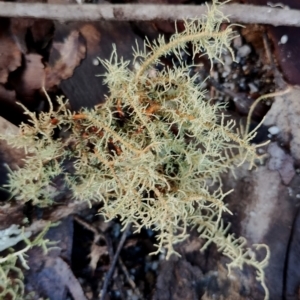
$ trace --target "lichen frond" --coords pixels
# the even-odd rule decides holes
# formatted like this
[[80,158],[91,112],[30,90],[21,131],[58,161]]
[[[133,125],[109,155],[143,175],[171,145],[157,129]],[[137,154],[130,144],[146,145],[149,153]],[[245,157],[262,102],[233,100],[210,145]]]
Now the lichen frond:
[[[28,269],[27,258],[27,254],[28,250],[35,246],[41,247],[45,253],[54,244],[44,237],[49,228],[55,224],[48,223],[42,232],[36,236],[33,240],[29,240],[30,232],[24,232],[20,235],[25,242],[26,245],[20,250],[14,252],[13,249],[9,249],[9,253],[2,257],[0,255],[0,299],[7,299],[18,300],[29,299],[25,293],[25,286],[23,280],[24,280],[23,269]],[[13,227],[13,234],[20,234],[19,230],[16,231],[16,227]],[[4,231],[0,231],[0,236],[2,235]]]
[[[25,202],[30,200],[39,205],[49,205],[57,192],[55,185],[56,177],[61,176],[75,199],[89,202],[98,201],[102,203],[101,214],[108,220],[119,217],[125,227],[131,222],[137,232],[143,227],[151,228],[157,232],[157,253],[166,247],[168,257],[175,252],[173,246],[187,238],[187,228],[197,226],[201,237],[217,244],[219,250],[232,259],[230,267],[241,267],[244,263],[254,266],[258,271],[258,279],[264,287],[264,263],[260,263],[251,255],[242,238],[236,239],[228,233],[222,222],[222,214],[230,212],[223,200],[228,192],[222,190],[221,175],[234,169],[246,161],[254,165],[257,158],[256,146],[250,144],[255,132],[241,133],[232,119],[227,121],[222,113],[223,104],[213,104],[206,100],[204,93],[196,82],[197,78],[189,75],[189,65],[182,61],[181,51],[187,51],[187,43],[191,43],[194,54],[201,53],[211,59],[220,60],[223,50],[231,51],[230,42],[234,34],[230,25],[220,31],[221,24],[226,18],[218,9],[218,1],[214,1],[206,16],[201,20],[190,20],[185,22],[185,31],[177,32],[167,42],[162,36],[152,43],[146,40],[143,50],[135,49],[135,58],[139,63],[139,69],[129,70],[129,62],[118,59],[115,46],[109,60],[100,60],[107,70],[103,80],[109,89],[109,94],[106,98],[106,102],[92,109],[83,109],[76,113],[72,113],[67,109],[62,97],[58,99],[59,108],[37,116],[25,109],[26,113],[31,119],[31,124],[21,124],[20,146],[26,148],[28,155],[25,161],[25,168],[9,173],[9,181],[6,186],[16,199]],[[169,54],[175,55],[180,63],[180,66],[156,68],[162,57]],[[18,147],[18,142],[14,138],[7,138],[10,143]],[[61,132],[60,138],[54,137],[54,132]],[[64,167],[72,161],[72,168]]]

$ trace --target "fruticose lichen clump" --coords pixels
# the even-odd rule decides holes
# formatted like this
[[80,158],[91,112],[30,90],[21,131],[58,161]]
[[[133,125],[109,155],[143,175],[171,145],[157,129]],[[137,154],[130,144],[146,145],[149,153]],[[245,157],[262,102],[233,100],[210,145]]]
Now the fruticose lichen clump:
[[[22,124],[19,137],[4,137],[16,147],[24,147],[28,154],[24,168],[10,173],[7,188],[17,200],[43,206],[50,205],[59,191],[55,188],[55,181],[58,176],[63,178],[74,199],[91,202],[99,201],[103,204],[100,213],[108,220],[119,217],[125,227],[130,222],[138,232],[142,227],[152,228],[157,234],[157,252],[166,247],[168,257],[174,252],[173,245],[188,238],[187,229],[194,226],[198,229],[200,237],[207,241],[204,248],[211,242],[215,243],[224,254],[232,260],[228,267],[242,267],[244,263],[257,268],[257,278],[265,289],[264,272],[268,256],[261,262],[256,260],[254,252],[245,247],[246,241],[242,238],[235,239],[228,231],[221,218],[223,212],[230,212],[223,200],[227,193],[221,190],[221,174],[228,172],[247,161],[252,166],[258,157],[255,146],[250,143],[256,132],[241,133],[233,121],[226,119],[221,111],[225,105],[212,103],[205,99],[203,92],[196,82],[197,75],[190,76],[189,67],[183,59],[182,54],[191,44],[194,54],[206,54],[210,61],[220,60],[224,50],[232,52],[229,44],[234,36],[231,25],[220,31],[222,22],[228,21],[218,9],[218,4],[216,0],[208,10],[207,15],[198,20],[185,21],[185,30],[181,32],[176,31],[167,43],[162,35],[154,42],[145,41],[144,50],[134,49],[138,69],[130,70],[128,61],[118,59],[115,47],[109,60],[100,60],[107,70],[104,81],[110,90],[105,102],[92,109],[83,109],[76,113],[69,111],[62,97],[58,99],[58,109],[54,110],[50,102],[50,111],[37,115],[27,110],[31,124]],[[160,59],[170,54],[174,55],[180,64],[171,68],[162,65]],[[72,168],[66,168],[66,162],[72,162]],[[58,138],[57,132],[64,132]]]

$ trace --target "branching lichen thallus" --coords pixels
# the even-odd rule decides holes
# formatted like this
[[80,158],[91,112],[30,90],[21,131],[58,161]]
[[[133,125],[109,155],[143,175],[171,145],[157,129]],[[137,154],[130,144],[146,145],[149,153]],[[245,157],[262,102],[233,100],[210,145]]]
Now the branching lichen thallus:
[[[194,227],[198,229],[200,237],[206,240],[204,248],[213,241],[222,253],[232,259],[228,267],[242,267],[244,263],[257,268],[257,277],[265,290],[268,299],[268,293],[264,280],[264,271],[269,255],[268,248],[264,245],[256,246],[266,248],[267,254],[264,260],[258,262],[253,251],[246,247],[245,238],[236,238],[228,233],[228,227],[224,225],[221,217],[223,212],[230,212],[223,202],[226,193],[222,192],[220,175],[233,169],[247,161],[252,166],[258,157],[256,151],[257,145],[251,145],[250,140],[255,136],[255,131],[242,135],[236,128],[234,121],[226,121],[220,110],[223,106],[206,100],[200,88],[196,83],[196,76],[190,76],[189,67],[181,56],[191,45],[194,54],[202,53],[208,57],[210,61],[220,60],[224,50],[232,52],[230,44],[234,34],[230,25],[220,31],[222,22],[228,21],[218,9],[216,0],[202,19],[184,22],[185,28],[182,32],[176,31],[167,43],[162,35],[154,42],[145,41],[144,50],[134,49],[134,55],[138,68],[132,71],[128,68],[129,62],[118,59],[115,47],[109,60],[100,60],[107,70],[104,81],[110,90],[105,103],[91,110],[83,109],[77,113],[70,113],[61,97],[58,100],[60,109],[37,115],[26,110],[31,120],[31,124],[22,124],[20,137],[6,137],[13,145],[24,147],[28,153],[24,168],[11,172],[7,187],[15,198],[24,202],[31,200],[34,205],[50,205],[58,192],[53,186],[53,179],[62,174],[75,200],[103,202],[101,213],[109,220],[119,216],[124,226],[130,223],[139,231],[143,227],[151,228],[157,232],[157,251],[167,249],[167,258],[174,252],[173,245],[187,238],[187,227]],[[160,59],[170,54],[174,55],[180,64],[171,68],[165,67],[157,68],[161,63]],[[53,134],[56,129],[69,131],[67,138],[54,139]],[[74,161],[73,172],[67,171],[64,167],[65,160]],[[211,185],[220,186],[211,192]]]

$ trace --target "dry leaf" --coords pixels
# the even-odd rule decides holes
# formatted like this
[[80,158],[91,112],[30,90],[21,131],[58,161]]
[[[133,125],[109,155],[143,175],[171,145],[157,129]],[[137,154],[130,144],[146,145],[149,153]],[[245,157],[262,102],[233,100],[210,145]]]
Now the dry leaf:
[[152,300],[171,300],[169,299],[178,300],[188,300],[201,299],[201,282],[203,279],[203,275],[199,267],[191,265],[187,260],[181,259],[171,259],[168,261],[164,261],[161,265],[160,272],[157,279],[155,293]]
[[87,51],[89,55],[94,55],[99,53],[100,49],[101,34],[99,28],[98,28],[93,24],[87,23],[80,27],[80,32],[86,41],[87,47]]
[[72,295],[72,299],[77,300],[85,300],[86,298],[82,289],[78,281],[70,268],[67,264],[62,258],[58,257],[44,257],[41,251],[40,257],[35,257],[42,262],[40,268],[34,271],[29,270],[32,274],[27,273],[27,277],[29,281],[29,284],[27,284],[27,289],[33,290],[37,294],[42,296],[46,298],[58,300],[63,300],[67,299],[68,293]]
[[46,71],[46,76],[45,85],[48,89],[57,85],[63,80],[71,77],[73,73],[75,68],[80,64],[81,60],[85,57],[86,53],[86,47],[83,39],[81,35],[78,30],[73,30],[65,40],[64,42],[53,42],[53,47],[51,55],[54,57],[57,56],[59,57],[52,66],[47,66]]
[[77,300],[85,300],[86,298],[80,285],[78,281],[75,277],[72,271],[65,261],[60,258],[61,257],[56,257],[53,261],[49,260],[48,263],[54,270],[59,281],[60,280],[61,281],[63,285],[67,288],[72,296],[72,299]]
[[216,299],[229,300],[244,300],[253,299],[248,296],[252,295],[252,289],[255,287],[253,279],[249,276],[246,275],[238,269],[234,269],[228,277],[228,269],[222,263],[218,262],[217,265],[217,271],[212,271],[205,274],[205,279],[204,284],[205,292],[201,299],[202,300],[212,300]]
[[43,63],[42,62],[42,56],[38,54],[29,54],[25,56],[25,68],[20,77],[15,79],[14,84],[15,90],[18,96],[22,101],[25,104],[31,103],[34,99],[35,92],[41,89],[44,83],[45,72]]
[[0,97],[1,101],[5,101],[14,102],[16,101],[16,95],[15,91],[9,90],[6,89],[4,85],[0,84]]
[[46,298],[58,300],[64,300],[68,298],[67,295],[71,294],[73,300],[84,300],[86,298],[78,281],[75,277],[67,262],[71,261],[73,237],[73,217],[69,215],[69,216],[57,224],[57,226],[51,227],[46,234],[45,238],[51,241],[56,241],[56,245],[45,254],[41,248],[35,247],[28,251],[28,262],[30,269],[25,273],[26,281],[26,289],[34,291],[36,296]]
[[6,83],[8,78],[9,73],[15,71],[17,68],[21,66],[21,52],[12,37],[9,36],[1,31],[0,32],[0,83]]
[[[23,165],[23,160],[22,160],[25,156],[24,150],[20,149],[14,148],[8,145],[6,141],[2,140],[0,140],[0,152],[1,162],[4,163],[4,162],[10,166],[10,168],[14,170]],[[0,117],[0,134],[7,135],[15,135],[19,133],[19,128],[14,125],[6,120],[4,118]]]
[[[73,110],[78,110],[83,107],[92,107],[104,101],[104,95],[108,93],[107,86],[102,84],[103,79],[98,77],[97,75],[106,73],[106,69],[99,62],[97,56],[107,60],[111,56],[112,44],[116,44],[118,57],[123,57],[124,60],[132,60],[132,48],[129,46],[135,44],[136,40],[140,47],[143,47],[142,40],[133,32],[129,22],[94,22],[92,23],[77,25],[87,47],[86,57],[75,70],[71,77],[61,82],[60,87],[66,96],[66,97],[70,99],[70,104]],[[71,23],[67,25],[59,25],[56,30],[57,38],[64,36],[66,31],[74,30],[75,25]]]
[[103,255],[107,255],[108,253],[108,251],[107,246],[98,246],[97,244],[93,243],[91,247],[91,252],[89,256],[91,260],[90,261],[89,265],[92,270],[93,273],[97,267],[97,264],[100,259]]
[[28,33],[30,27],[33,25],[34,21],[33,19],[25,18],[11,18],[10,23],[10,32],[12,33],[14,41],[16,42],[16,44],[22,53],[26,54],[28,51],[28,49],[26,41],[26,37]]

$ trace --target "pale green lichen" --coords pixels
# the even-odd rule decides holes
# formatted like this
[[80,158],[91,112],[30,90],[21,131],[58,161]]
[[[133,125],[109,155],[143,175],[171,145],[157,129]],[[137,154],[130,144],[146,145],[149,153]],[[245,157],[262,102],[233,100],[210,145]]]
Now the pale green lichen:
[[17,234],[19,240],[24,240],[25,244],[26,244],[21,250],[15,251],[11,248],[6,250],[7,254],[3,257],[0,256],[0,299],[22,300],[31,299],[32,294],[25,294],[25,288],[23,280],[24,280],[23,269],[28,269],[27,258],[27,252],[33,247],[37,246],[42,248],[45,253],[47,252],[50,246],[56,244],[44,238],[44,237],[51,225],[49,222],[42,232],[36,236],[32,241],[27,238],[32,234],[29,232],[21,231],[13,225],[9,231],[2,230],[0,233],[6,237],[4,240],[6,241],[5,246],[3,245],[1,251],[10,246],[17,241],[15,237],[11,237],[12,241],[6,236],[8,232],[12,234]]
[[31,233],[29,232],[24,233],[19,227],[18,225],[14,224],[9,227],[9,228],[2,230],[0,230],[0,252],[6,249],[14,246],[19,242],[23,240],[25,239],[23,238],[29,238],[31,235]]
[[[14,197],[18,200],[44,206],[51,204],[58,192],[55,188],[55,178],[62,175],[74,198],[84,201],[100,201],[103,205],[100,212],[108,220],[119,217],[125,226],[131,222],[138,232],[143,226],[157,231],[157,253],[163,248],[167,248],[167,258],[174,252],[173,245],[186,239],[188,227],[197,227],[201,238],[207,239],[206,247],[210,242],[216,243],[220,250],[232,260],[228,267],[242,267],[244,263],[256,267],[258,274],[257,279],[262,283],[268,299],[268,292],[264,282],[264,269],[269,256],[268,248],[266,258],[259,263],[243,238],[235,239],[224,226],[221,217],[223,212],[230,212],[223,200],[227,193],[222,192],[221,174],[232,170],[246,161],[252,166],[257,158],[256,146],[249,144],[256,131],[241,135],[233,121],[226,121],[221,111],[225,106],[207,102],[201,89],[196,83],[196,76],[190,76],[189,67],[182,59],[182,52],[187,50],[187,43],[192,44],[193,54],[202,53],[212,60],[220,60],[223,50],[231,51],[230,44],[234,34],[230,25],[220,31],[221,24],[226,19],[218,9],[219,2],[215,1],[202,20],[185,21],[185,30],[174,34],[167,43],[162,36],[152,43],[146,40],[144,50],[134,49],[135,59],[139,67],[133,71],[129,69],[129,62],[118,59],[115,47],[109,60],[100,60],[107,70],[104,80],[110,91],[105,103],[91,110],[83,109],[77,113],[70,112],[62,98],[58,99],[59,109],[36,115],[26,109],[26,113],[31,119],[31,124],[21,124],[21,136],[4,138],[16,147],[24,147],[28,154],[24,168],[10,173],[9,182],[6,186]],[[157,65],[161,64],[160,58],[173,53],[181,64],[173,68],[163,67],[159,71]],[[54,139],[54,130],[65,131],[64,137]],[[73,170],[64,168],[66,161],[73,162]]]

